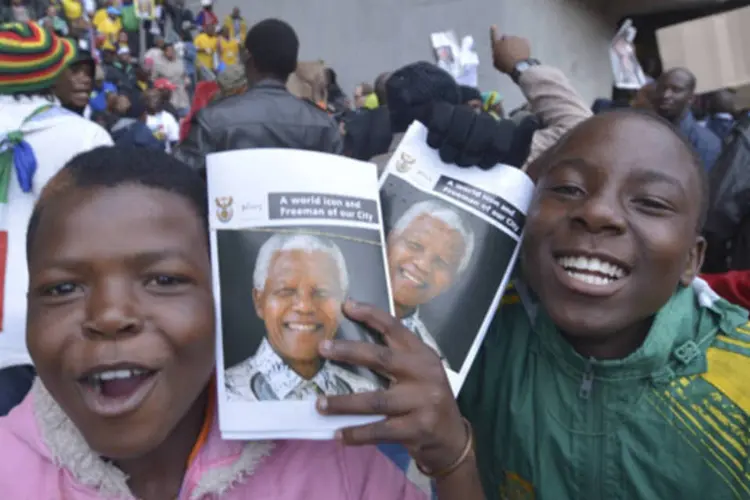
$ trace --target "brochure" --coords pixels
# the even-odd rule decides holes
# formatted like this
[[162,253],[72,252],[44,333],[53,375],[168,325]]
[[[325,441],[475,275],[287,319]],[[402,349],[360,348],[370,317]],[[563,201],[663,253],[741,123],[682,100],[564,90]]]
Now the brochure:
[[381,199],[389,262],[389,272],[396,313],[404,325],[436,351],[443,361],[454,394],[458,394],[498,307],[516,262],[528,207],[532,199],[534,184],[521,169],[501,165],[487,171],[476,168],[462,169],[442,163],[437,152],[426,145],[427,129],[416,121],[407,131],[381,177]]
[[346,297],[392,311],[375,165],[321,153],[281,149],[253,149],[210,154],[207,158],[211,250],[217,317],[217,376],[220,428],[225,439],[330,439],[340,427],[365,424],[382,418],[370,416],[322,416],[313,407],[319,394],[340,395],[378,390],[386,386],[386,380],[367,369],[330,362],[319,357],[318,347],[321,340],[339,338],[370,342],[379,342],[368,330],[344,317],[340,309]]

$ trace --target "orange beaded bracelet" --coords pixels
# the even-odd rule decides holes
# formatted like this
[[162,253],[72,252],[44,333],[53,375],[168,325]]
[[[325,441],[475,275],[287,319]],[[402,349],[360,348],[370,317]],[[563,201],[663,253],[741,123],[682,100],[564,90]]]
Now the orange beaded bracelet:
[[443,478],[449,475],[458,469],[470,456],[474,448],[474,439],[472,426],[467,419],[462,418],[462,421],[466,429],[467,438],[466,445],[457,459],[443,469],[433,473],[426,469],[417,462],[416,465],[419,471],[426,476],[436,479]]

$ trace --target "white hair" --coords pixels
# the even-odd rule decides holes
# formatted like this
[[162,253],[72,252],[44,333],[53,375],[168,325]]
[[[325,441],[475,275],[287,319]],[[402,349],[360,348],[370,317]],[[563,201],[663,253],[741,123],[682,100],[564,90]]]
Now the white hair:
[[425,215],[441,221],[460,234],[464,242],[464,251],[458,267],[458,273],[463,272],[469,264],[475,248],[475,238],[473,230],[456,210],[446,203],[434,200],[429,200],[414,204],[400,217],[394,226],[392,233],[398,235],[404,231],[412,222],[421,216]]
[[324,252],[330,256],[336,264],[339,272],[339,280],[342,292],[346,293],[348,289],[349,279],[345,260],[343,254],[338,246],[330,240],[316,236],[305,234],[292,234],[276,234],[269,239],[261,246],[256,260],[253,277],[254,288],[260,291],[264,289],[273,257],[278,252],[296,250],[303,251],[307,253],[318,252]]

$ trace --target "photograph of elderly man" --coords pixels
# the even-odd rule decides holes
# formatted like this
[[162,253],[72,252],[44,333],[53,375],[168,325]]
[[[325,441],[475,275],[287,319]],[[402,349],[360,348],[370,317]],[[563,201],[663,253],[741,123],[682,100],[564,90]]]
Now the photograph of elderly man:
[[419,316],[419,308],[450,288],[457,278],[469,265],[475,246],[474,232],[455,208],[441,201],[429,200],[416,203],[406,210],[394,225],[387,238],[389,270],[396,312],[403,324],[437,352],[444,361],[445,359],[435,339]]
[[341,395],[375,390],[379,387],[372,381],[318,357],[318,346],[321,341],[336,337],[341,317],[341,304],[347,295],[349,280],[346,262],[342,251],[331,239],[303,233],[277,233],[266,241],[258,250],[253,275],[252,304],[258,317],[265,326],[265,335],[254,355],[225,371],[225,384],[229,400],[255,401],[315,399],[318,395]]

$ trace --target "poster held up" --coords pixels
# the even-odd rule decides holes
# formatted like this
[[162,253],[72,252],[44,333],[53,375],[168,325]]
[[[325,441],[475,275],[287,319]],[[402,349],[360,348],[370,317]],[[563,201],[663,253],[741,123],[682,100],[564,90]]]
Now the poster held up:
[[390,281],[397,315],[405,326],[437,352],[443,361],[454,395],[458,394],[497,309],[514,267],[519,249],[527,211],[534,189],[532,180],[520,169],[501,165],[487,171],[476,168],[460,169],[443,163],[436,152],[426,144],[427,129],[416,121],[408,130],[381,178],[381,199],[389,260]]
[[327,154],[290,150],[259,149],[225,152],[207,156],[213,277],[217,316],[217,373],[220,428],[225,439],[330,439],[338,428],[375,421],[381,417],[322,416],[313,407],[319,394],[340,395],[378,390],[388,384],[383,378],[364,368],[326,361],[317,354],[321,340],[337,338],[368,342],[380,342],[368,330],[344,317],[340,308],[347,297],[392,311],[386,268],[376,166]]

